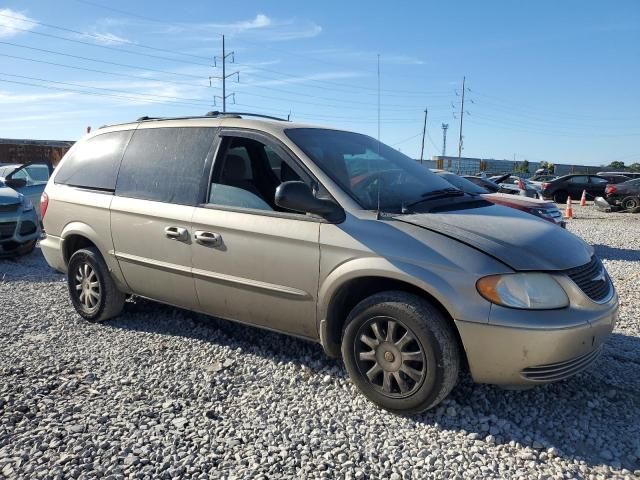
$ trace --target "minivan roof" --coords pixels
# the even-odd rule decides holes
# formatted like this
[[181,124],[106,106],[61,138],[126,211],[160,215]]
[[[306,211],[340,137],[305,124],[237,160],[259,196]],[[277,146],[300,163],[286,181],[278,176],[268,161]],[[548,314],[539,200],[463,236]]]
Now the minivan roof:
[[147,124],[151,124],[171,122],[176,122],[176,126],[179,124],[191,124],[225,126],[243,126],[249,128],[263,128],[270,131],[272,129],[267,127],[274,127],[278,130],[285,128],[298,128],[303,127],[328,128],[304,123],[292,122],[286,119],[266,115],[243,112],[224,112],[212,111],[205,115],[193,116],[171,117],[153,117],[143,116],[134,121],[101,126],[98,130],[114,127],[122,127]]

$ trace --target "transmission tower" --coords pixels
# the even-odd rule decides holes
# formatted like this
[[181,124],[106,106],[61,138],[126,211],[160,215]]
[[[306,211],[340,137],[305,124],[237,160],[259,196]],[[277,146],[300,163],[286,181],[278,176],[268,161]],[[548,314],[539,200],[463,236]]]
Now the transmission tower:
[[446,142],[447,130],[449,127],[449,125],[444,123],[442,123],[441,128],[442,126],[443,136],[443,141],[442,156],[446,156]]
[[226,66],[227,58],[231,56],[231,63],[235,63],[234,52],[232,51],[226,54],[225,45],[225,36],[222,34],[222,57],[214,57],[214,67],[217,66],[217,61],[219,58],[222,62],[222,76],[209,76],[210,87],[211,85],[211,80],[214,79],[221,80],[222,84],[222,96],[218,96],[214,95],[214,107],[216,104],[216,99],[222,100],[223,106],[223,113],[226,112],[226,102],[227,98],[232,97],[235,104],[235,93],[226,94],[226,79],[236,75],[239,83],[239,70],[229,74],[226,74]]

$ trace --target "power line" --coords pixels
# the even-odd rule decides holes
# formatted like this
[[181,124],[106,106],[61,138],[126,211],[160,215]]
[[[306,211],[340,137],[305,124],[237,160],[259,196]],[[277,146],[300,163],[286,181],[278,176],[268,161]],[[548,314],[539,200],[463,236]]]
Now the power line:
[[[138,52],[132,50],[124,49],[107,45],[103,45],[65,37],[18,27],[12,26],[12,30],[22,31],[27,33],[65,41],[118,52],[131,54],[170,61],[209,67],[210,65],[199,62],[195,62],[146,53]],[[79,35],[94,37],[100,39],[104,39],[100,35],[68,29],[62,27],[58,27],[54,25],[46,24],[31,20],[0,13],[0,17],[5,17],[27,21],[36,24],[48,27],[72,32]],[[138,46],[145,48],[163,51],[164,50],[138,44]]]
[[128,96],[118,95],[96,92],[90,92],[48,85],[44,85],[18,81],[0,79],[0,82],[34,87],[52,90],[76,93],[80,93],[86,95],[120,98],[130,100],[140,100],[151,103],[159,103],[171,106],[176,106],[195,105],[181,102],[170,102],[159,100],[155,100],[147,98],[140,98],[140,96]]
[[82,60],[128,68],[164,74],[198,79],[202,79],[201,76],[189,74],[160,70],[147,68],[134,65],[117,63],[104,60],[99,60],[87,57],[65,53],[23,45],[5,41],[0,41],[0,44],[8,45],[21,48],[68,57]]
[[[93,89],[103,91],[128,94],[130,96],[131,92],[120,90],[101,87],[97,87],[73,83],[50,80],[34,77],[0,72],[0,75],[24,79],[69,86],[73,87]],[[207,106],[211,104],[198,98],[189,98],[155,94],[135,94],[137,98],[141,96],[148,97],[153,97],[165,99],[178,100],[188,102],[200,102],[198,103],[189,103],[190,105]]]
[[405,143],[418,137],[422,135],[422,132],[418,132],[418,133],[409,137],[394,143],[388,144],[393,147]]
[[202,88],[208,88],[205,84],[200,85],[193,83],[184,82],[161,79],[146,76],[142,77],[137,75],[127,74],[119,72],[113,72],[77,66],[42,60],[19,56],[0,53],[0,56],[26,61],[77,70],[110,75],[139,80],[155,81],[160,82]]
[[[139,94],[112,89],[108,89],[64,82],[58,82],[39,78],[0,73],[0,75],[30,79],[37,81],[71,86],[76,88],[59,87],[51,85],[45,85],[21,81],[0,79],[0,82],[33,87],[66,92],[95,96],[118,98],[130,100],[136,100],[167,105],[184,106],[210,107],[210,103],[204,101],[197,103],[184,101],[185,99],[181,97],[177,97],[149,94]],[[312,119],[341,120],[362,123],[375,123],[375,120],[367,121],[360,117],[348,117],[333,115],[325,115],[309,112],[299,112],[300,116]],[[399,123],[406,124],[415,122],[415,119],[387,119],[385,123]],[[274,109],[261,109],[252,105],[237,103],[237,105],[249,108],[258,111],[273,113]],[[81,90],[77,88],[86,88],[103,90],[109,92],[123,93],[124,95]]]
[[[325,101],[322,103],[292,98],[265,95],[251,92],[243,91],[243,94],[256,97],[281,101],[289,101],[296,104],[303,104],[344,110],[345,105],[356,105],[351,109],[375,109],[376,107],[369,102],[359,102],[355,100],[345,100],[306,93],[301,93],[249,83],[244,83],[247,87],[284,93],[288,95],[299,96],[307,98],[316,98]],[[199,84],[167,79],[161,79],[154,77],[133,75],[124,73],[90,68],[14,55],[0,53],[0,56],[26,61],[70,69],[139,80],[155,81],[183,86],[187,86],[199,88],[207,88],[206,84]],[[384,103],[385,109],[389,111],[404,112],[414,111],[413,107]],[[47,52],[62,55],[68,55],[60,52],[47,51]],[[34,49],[34,47],[20,46],[22,48]],[[327,100],[341,103],[327,103]],[[89,59],[95,61],[100,62],[99,60]],[[35,49],[40,51],[43,49]],[[440,107],[444,108],[444,104]]]

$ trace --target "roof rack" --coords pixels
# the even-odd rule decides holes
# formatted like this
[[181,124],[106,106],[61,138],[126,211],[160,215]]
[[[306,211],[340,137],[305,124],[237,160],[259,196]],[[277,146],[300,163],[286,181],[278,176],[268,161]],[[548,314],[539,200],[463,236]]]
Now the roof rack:
[[140,122],[150,120],[157,120],[163,118],[161,117],[157,117],[143,116],[136,119],[136,122]]
[[[247,112],[227,112],[211,111],[203,115],[198,115],[178,117],[158,117],[142,116],[136,119],[135,122],[140,122],[158,120],[182,120],[202,118],[231,118],[254,117],[286,122],[290,121],[288,118],[286,119],[273,116],[259,114]],[[133,122],[126,122],[115,124],[104,125],[98,128],[100,129],[118,125],[124,125]]]
[[288,119],[272,116],[254,113],[244,112],[230,112],[210,111],[204,116],[211,117],[242,117],[246,116],[264,118],[279,121],[289,121]]

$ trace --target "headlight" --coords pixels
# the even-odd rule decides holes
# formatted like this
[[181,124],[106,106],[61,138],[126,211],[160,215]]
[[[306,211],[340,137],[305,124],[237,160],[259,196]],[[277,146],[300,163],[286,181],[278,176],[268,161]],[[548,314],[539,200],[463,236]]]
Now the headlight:
[[22,203],[23,207],[23,211],[26,212],[30,211],[34,209],[34,206],[30,199],[26,197],[23,197]]
[[476,285],[478,292],[486,299],[496,304],[513,308],[538,310],[539,309],[556,309],[565,307],[569,305],[569,300],[564,290],[551,275],[544,273],[515,273],[517,274],[494,275],[481,278]]

